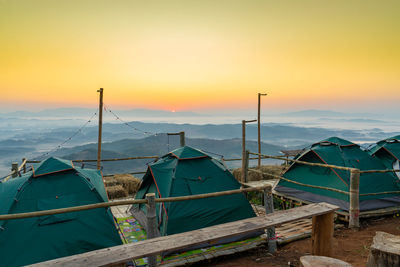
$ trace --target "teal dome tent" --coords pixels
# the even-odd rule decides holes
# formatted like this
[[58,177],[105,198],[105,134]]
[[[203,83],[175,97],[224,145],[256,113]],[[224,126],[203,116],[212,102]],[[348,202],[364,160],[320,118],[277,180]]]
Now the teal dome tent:
[[[370,151],[370,154],[380,160],[384,164],[387,169],[400,169],[400,135],[398,135],[378,142]],[[400,179],[400,172],[396,172],[397,177]]]
[[[162,157],[155,162],[148,165],[147,171],[143,178],[140,188],[135,199],[143,199],[147,193],[155,193],[157,198],[184,196],[239,189],[240,185],[223,163],[213,158],[199,150],[186,146],[175,150]],[[169,235],[188,231],[256,216],[251,206],[243,194],[236,194],[224,196],[187,201],[169,202],[162,204],[157,203],[157,219],[159,227],[159,231],[161,235]],[[144,226],[146,225],[144,216],[146,205],[134,205],[131,210],[136,218]]]
[[[298,199],[313,202],[326,202],[337,205],[343,210],[349,210],[349,196],[341,193],[300,185],[289,181],[299,182],[303,184],[327,187],[349,192],[350,178],[350,171],[306,165],[298,163],[293,163],[283,176],[291,181],[280,180],[274,190],[285,195],[294,197]],[[345,140],[335,137],[333,137],[314,144],[297,157],[298,160],[314,163],[322,163],[359,169],[362,170],[382,170],[386,169],[380,160],[370,156],[369,153],[361,149],[360,146]],[[364,211],[377,209],[400,205],[400,194],[378,194],[384,192],[400,191],[400,186],[399,181],[393,173],[365,173],[360,175],[360,194],[379,193],[375,195],[360,196],[360,211]]]
[[[21,266],[86,252],[94,250],[122,244],[112,215],[109,208],[96,209],[23,219],[6,220],[0,221],[0,266]],[[74,166],[72,162],[55,158],[49,158],[41,163],[31,171],[19,177],[0,183],[0,214],[11,214],[55,209],[104,202],[108,201],[100,171],[79,168]]]

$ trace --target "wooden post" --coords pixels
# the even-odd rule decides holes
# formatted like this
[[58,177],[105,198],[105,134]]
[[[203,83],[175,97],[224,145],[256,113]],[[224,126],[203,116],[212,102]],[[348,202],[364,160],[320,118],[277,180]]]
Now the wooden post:
[[[268,94],[264,94],[258,93],[258,120],[257,118],[258,126],[258,153],[261,154],[261,133],[260,129],[261,125],[260,121],[261,105],[261,96],[265,96]],[[261,163],[261,155],[258,155],[258,166],[260,169]]]
[[[146,206],[147,216],[146,214],[147,222],[147,230],[146,228],[147,235],[147,239],[151,239],[156,237],[156,226],[157,228],[156,221],[156,214],[155,197],[155,193],[150,193],[146,194],[146,199],[148,202]],[[154,255],[148,257],[148,265],[149,267],[153,267],[157,266],[157,257]]]
[[242,120],[242,170],[241,181],[244,182],[244,178],[246,174],[245,173],[246,155],[246,123],[254,122],[257,120],[249,120],[251,121]]
[[[179,135],[180,139],[180,147],[184,147],[185,145],[185,132],[183,131],[179,132],[173,133],[167,133],[168,138],[171,135]],[[169,146],[169,142],[168,140],[168,144]]]
[[101,88],[96,92],[99,92],[99,116],[98,135],[98,142],[97,161],[97,169],[100,170],[101,168],[101,153],[102,135],[102,124],[103,106],[103,88]]
[[12,173],[13,171],[12,176],[12,178],[14,178],[18,176],[18,164],[17,162],[13,162],[11,168]]
[[248,175],[249,159],[249,151],[246,150],[245,157],[244,175],[243,179],[242,177],[243,181],[241,182],[247,183],[248,181]]
[[312,255],[332,257],[333,238],[334,226],[334,211],[326,214],[312,217]]
[[246,137],[246,124],[245,126],[246,121],[244,120],[242,120],[242,170],[241,181],[244,182],[245,172],[246,158],[245,160],[246,154],[246,141],[245,143]]
[[23,157],[22,162],[25,162],[24,166],[23,167],[23,173],[26,173],[26,169],[27,170],[26,168],[26,164],[25,160],[26,162],[26,158],[24,158]]
[[351,170],[350,181],[350,198],[349,219],[349,228],[358,228],[360,227],[359,222],[359,190],[360,174],[360,170],[358,169],[353,169]]
[[185,146],[185,133],[186,132],[183,131],[179,132],[180,138],[180,146],[183,147]]
[[[275,227],[272,227],[267,229],[268,247],[268,252],[271,253],[275,253],[277,249],[277,243],[275,231]],[[269,214],[274,212],[273,199],[271,188],[268,188],[264,189],[264,203],[266,214]]]

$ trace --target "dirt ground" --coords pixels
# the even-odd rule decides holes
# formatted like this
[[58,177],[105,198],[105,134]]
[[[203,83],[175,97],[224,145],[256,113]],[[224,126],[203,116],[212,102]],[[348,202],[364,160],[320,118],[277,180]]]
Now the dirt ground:
[[[355,267],[365,266],[369,252],[369,248],[376,231],[381,231],[396,235],[400,235],[400,217],[396,216],[389,216],[376,219],[370,219],[362,221],[360,231],[343,228],[335,230],[334,239],[334,244],[333,253],[334,257],[347,262],[351,264]],[[289,266],[299,266],[299,258],[304,255],[310,255],[311,249],[311,238],[303,239],[286,245],[280,248],[274,255],[268,254],[265,247],[261,247],[250,251],[240,253],[233,255],[221,257],[205,262],[196,263],[190,266],[215,267],[236,267],[243,266],[250,267],[255,266],[266,267]]]

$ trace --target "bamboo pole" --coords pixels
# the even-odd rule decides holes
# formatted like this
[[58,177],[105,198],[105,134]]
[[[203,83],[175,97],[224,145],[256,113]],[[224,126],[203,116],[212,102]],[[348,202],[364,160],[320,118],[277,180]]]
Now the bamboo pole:
[[[258,115],[257,119],[258,125],[258,153],[261,154],[261,129],[260,131],[261,125],[260,121],[261,113],[261,96],[265,96],[268,94],[264,94],[258,93]],[[261,163],[261,157],[259,154],[258,159],[258,166],[260,169]]]
[[195,195],[187,196],[174,197],[164,198],[158,198],[154,201],[158,202],[170,202],[181,201],[190,200],[201,199],[205,198],[216,197],[241,193],[248,192],[257,191],[261,191],[265,189],[266,188],[271,188],[271,186],[269,185],[265,185],[263,186],[248,188],[244,188],[233,190],[224,191],[211,193]]
[[256,153],[252,153],[250,152],[251,155],[260,155],[264,158],[268,158],[281,160],[295,162],[301,164],[312,166],[318,166],[327,168],[331,168],[349,171],[350,171],[356,168],[353,168],[340,166],[327,164],[317,163],[312,163],[304,161],[297,160],[291,159],[281,158],[283,157],[272,156],[261,154]]
[[[146,215],[147,223],[147,227],[146,231],[147,235],[147,239],[151,239],[157,237],[156,234],[157,230],[156,219],[156,212],[155,197],[155,193],[147,193],[146,196],[147,203],[146,208],[147,213]],[[148,256],[148,265],[149,267],[153,267],[157,266],[157,256],[155,255],[150,255],[152,256]]]
[[26,173],[26,169],[27,171],[26,166],[26,162],[27,162],[26,158],[23,158],[22,160],[22,164],[21,165],[23,168],[23,173]]
[[97,169],[100,170],[101,168],[101,154],[102,136],[102,127],[103,103],[103,88],[101,88],[96,92],[99,92],[99,116],[98,135],[98,141],[97,160]]
[[257,170],[251,169],[249,171],[257,172],[258,173],[262,174],[266,174],[277,179],[279,179],[292,183],[307,187],[321,189],[335,192],[347,195],[349,195],[349,192],[344,191],[337,189],[327,187],[312,185],[302,183],[288,179],[284,177],[268,173]]
[[392,194],[400,194],[400,191],[387,191],[385,192],[381,192],[371,193],[367,193],[359,194],[359,196],[366,196],[377,195]]
[[[117,158],[111,159],[101,159],[101,162],[120,161],[132,160],[141,159],[157,159],[160,157],[158,156],[138,156],[136,157]],[[79,159],[77,160],[72,160],[72,162],[80,163],[87,162],[97,162],[97,159],[93,160],[94,159]],[[27,163],[39,163],[42,161],[27,160]]]
[[[275,253],[277,249],[277,241],[275,231],[275,227],[272,227],[267,229],[268,247],[268,252],[271,253]],[[266,214],[266,215],[274,212],[273,199],[271,188],[268,188],[264,189],[264,203]]]
[[[241,158],[237,158],[225,159],[225,158],[222,160],[227,161],[240,161],[243,159]],[[256,160],[259,158],[257,157],[249,157],[249,160]]]
[[[141,199],[135,200],[124,200],[108,202],[91,204],[79,206],[64,208],[41,211],[30,212],[24,213],[10,214],[0,215],[0,220],[7,220],[29,218],[41,216],[58,214],[101,208],[105,208],[115,206],[125,205],[140,204],[145,204],[149,202],[145,199]],[[172,202],[190,200],[201,199],[213,197],[217,197],[227,195],[237,194],[245,192],[257,191],[261,191],[267,188],[271,188],[271,185],[259,186],[261,187],[245,188],[211,193],[195,195],[178,197],[160,198],[155,199],[155,203],[164,202]]]
[[359,189],[360,175],[360,171],[357,169],[351,171],[350,180],[350,197],[349,218],[349,228],[358,228],[360,227],[359,222]]
[[400,172],[400,169],[393,169],[391,170],[365,170],[361,171],[360,169],[360,173],[362,174],[367,173],[380,173],[395,172]]

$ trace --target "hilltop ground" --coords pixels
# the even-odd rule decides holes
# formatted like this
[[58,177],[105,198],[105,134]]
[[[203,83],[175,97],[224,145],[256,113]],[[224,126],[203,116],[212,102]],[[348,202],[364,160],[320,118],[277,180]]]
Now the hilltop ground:
[[[365,266],[369,252],[369,248],[376,231],[381,231],[396,235],[400,235],[400,218],[398,214],[395,216],[389,216],[361,221],[361,227],[359,231],[343,228],[335,230],[334,239],[334,257],[345,261],[351,264],[355,267]],[[190,266],[197,267],[203,266],[208,267],[214,266],[221,267],[239,267],[244,266],[248,267],[253,266],[266,267],[295,266],[299,266],[299,258],[304,255],[309,255],[311,252],[311,238],[290,243],[280,248],[274,255],[268,254],[266,247],[262,247],[245,252],[239,253],[232,255],[215,258],[207,262],[203,261]],[[108,194],[110,199],[117,198],[122,198],[134,195],[139,184],[140,180],[129,175],[117,175],[112,177],[105,177],[105,182]],[[283,171],[284,166],[262,166],[262,170],[278,175]],[[269,179],[256,173],[250,173],[249,180]],[[240,179],[240,171],[236,170],[233,172],[237,179]]]
[[[388,216],[379,218],[364,220],[361,224],[361,229],[358,231],[345,228],[335,230],[334,239],[334,249],[333,253],[334,257],[347,262],[351,264],[355,267],[365,266],[368,257],[369,249],[376,231],[381,231],[396,235],[400,235],[400,217],[396,216]],[[209,267],[213,266],[220,267],[230,267],[253,266],[266,267],[299,266],[299,258],[304,255],[310,255],[311,251],[311,238],[306,239],[290,243],[280,248],[274,255],[268,254],[267,249],[263,247],[249,251],[227,256],[217,258],[206,262],[202,262],[191,265],[194,267]]]

